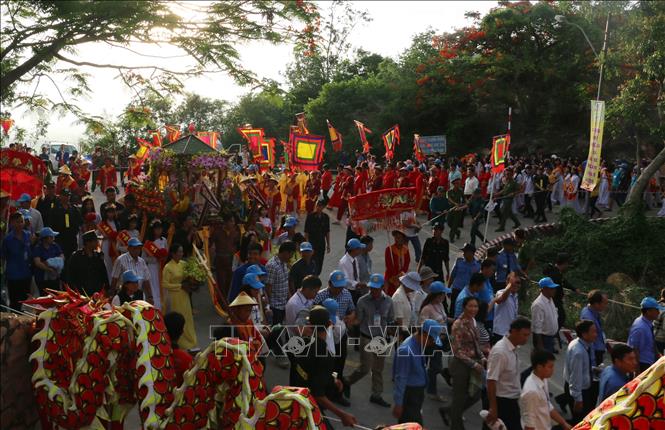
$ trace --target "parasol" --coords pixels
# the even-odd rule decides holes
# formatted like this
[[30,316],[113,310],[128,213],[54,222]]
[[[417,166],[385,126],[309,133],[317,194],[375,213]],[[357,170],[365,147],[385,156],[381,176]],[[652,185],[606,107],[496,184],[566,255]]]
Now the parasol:
[[10,194],[10,198],[14,200],[18,199],[21,194],[26,193],[32,196],[37,196],[41,195],[45,176],[47,172],[46,166],[42,160],[25,152],[6,149],[0,150],[0,189]]

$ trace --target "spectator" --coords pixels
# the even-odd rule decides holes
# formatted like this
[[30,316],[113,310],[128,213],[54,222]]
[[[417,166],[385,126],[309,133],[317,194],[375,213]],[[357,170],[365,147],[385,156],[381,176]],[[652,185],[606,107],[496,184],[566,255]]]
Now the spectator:
[[64,265],[64,256],[62,250],[59,245],[55,242],[55,237],[59,234],[48,227],[43,227],[39,233],[39,239],[37,243],[33,248],[32,253],[34,269],[34,278],[41,296],[47,295],[46,289],[60,290],[60,275]]
[[575,328],[577,336],[568,346],[564,369],[564,378],[565,382],[564,389],[565,393],[570,395],[569,404],[573,413],[573,422],[579,422],[595,407],[598,396],[598,385],[593,380],[593,368],[596,364],[592,346],[598,335],[594,322],[589,320],[582,320],[577,323]]
[[532,330],[533,333],[534,347],[547,350],[554,353],[554,342],[558,334],[557,309],[552,299],[555,293],[556,289],[559,285],[553,282],[551,278],[546,277],[539,280],[539,285],[541,292],[539,296],[535,299],[531,306]]
[[496,273],[496,288],[501,289],[505,288],[508,274],[515,271],[519,276],[523,274],[522,269],[517,260],[517,256],[515,253],[515,247],[516,243],[514,239],[508,238],[503,241],[503,248],[497,256],[496,266],[497,264]]
[[302,242],[299,247],[301,256],[302,257],[291,266],[289,273],[289,292],[296,291],[300,288],[303,279],[309,275],[317,275],[317,271],[318,271],[316,263],[313,258],[314,251],[310,242]]
[[521,283],[520,278],[514,272],[508,275],[508,282],[505,288],[497,292],[494,304],[494,321],[492,338],[494,344],[502,338],[508,334],[510,325],[518,316],[519,303],[518,295]]
[[588,293],[587,299],[588,303],[581,311],[579,318],[593,321],[596,326],[597,332],[597,337],[593,345],[593,349],[596,365],[599,365],[603,363],[604,355],[606,349],[605,342],[605,335],[602,326],[601,314],[607,309],[608,303],[608,298],[606,294],[598,290],[593,290]]
[[66,279],[70,287],[78,290],[90,296],[98,292],[108,291],[110,286],[106,269],[104,262],[103,253],[97,252],[100,238],[95,230],[91,230],[82,235],[83,248],[73,253],[66,265]]
[[188,370],[194,357],[186,351],[180,348],[178,344],[178,341],[184,332],[185,320],[183,316],[176,312],[169,312],[164,317],[164,322],[171,340],[173,364],[175,371],[176,380],[175,382],[177,387],[182,386],[184,372]]
[[[439,219],[433,223],[433,233],[432,237],[426,239],[423,248],[421,259],[419,263],[419,267],[426,266],[430,267],[437,275],[436,280],[445,281],[450,276],[449,257],[449,244],[448,240],[442,237],[444,229],[444,222]],[[445,267],[445,277],[444,274],[444,265]]]
[[479,304],[480,302],[479,296],[481,291],[485,285],[485,277],[480,273],[474,273],[471,277],[469,283],[459,294],[456,299],[454,310],[454,318],[458,318],[462,314],[463,310],[463,303],[465,298],[472,296],[479,299]]
[[346,278],[349,282],[346,288],[350,291],[355,304],[361,295],[366,294],[367,284],[360,282],[360,275],[358,259],[366,247],[359,239],[353,238],[348,241],[346,245],[346,252],[339,262],[338,268],[344,273]]
[[289,270],[287,264],[295,251],[295,244],[290,241],[285,241],[279,247],[278,254],[272,257],[266,265],[266,270],[267,274],[266,281],[266,292],[273,315],[273,324],[281,324],[285,316],[285,307],[289,297],[294,293],[289,290]]
[[256,243],[252,243],[247,246],[246,263],[238,267],[233,273],[231,287],[228,296],[228,302],[233,301],[241,289],[243,277],[248,273],[249,267],[256,266],[259,270],[257,273],[264,277],[267,273],[259,263],[262,250],[261,244]]
[[635,350],[639,363],[640,371],[643,371],[650,367],[662,355],[656,348],[653,330],[653,322],[659,317],[660,311],[665,310],[653,297],[646,297],[641,302],[641,315],[635,319],[630,329],[627,343]]
[[633,348],[623,343],[618,343],[613,345],[611,352],[612,364],[603,370],[600,377],[599,389],[598,404],[618,391],[622,387],[629,382],[633,374],[639,369],[637,357]]
[[54,230],[59,232],[56,241],[62,249],[65,259],[68,259],[78,248],[78,235],[83,221],[79,210],[70,204],[70,190],[64,189],[59,197],[60,205],[51,211],[48,217],[50,227]]
[[118,279],[124,271],[132,270],[141,280],[141,287],[145,296],[147,301],[152,304],[153,302],[150,273],[144,260],[141,256],[143,244],[139,240],[134,238],[129,240],[128,245],[128,251],[117,258],[114,264],[111,279],[111,290],[115,292]]
[[386,351],[375,352],[368,346],[376,339],[385,341],[387,326],[394,322],[393,300],[383,292],[384,277],[380,274],[373,274],[370,278],[368,283],[369,291],[358,300],[356,311],[360,332],[360,366],[345,380],[345,385],[352,385],[360,380],[371,371],[372,375],[371,395],[369,401],[384,407],[391,406],[383,398],[383,371]]
[[449,368],[453,378],[453,398],[450,406],[439,408],[440,414],[445,424],[454,429],[464,430],[463,413],[480,399],[480,391],[487,362],[479,341],[475,318],[479,308],[479,303],[477,298],[469,296],[464,299],[462,303],[463,313],[453,324],[451,333],[453,341],[452,348],[454,355],[449,361]]
[[551,430],[551,421],[557,422],[563,430],[569,430],[572,428],[561,415],[553,406],[550,400],[549,393],[549,389],[547,380],[552,377],[555,369],[555,355],[551,352],[539,349],[535,349],[531,355],[531,362],[532,372],[528,377],[525,382],[521,392],[519,401],[521,414],[521,424],[524,430]]
[[[317,265],[317,277],[321,272],[325,254],[330,252],[330,220],[328,214],[324,213],[323,210],[327,202],[327,190],[324,190],[324,199],[319,199],[316,204],[315,210],[306,216],[304,231],[306,240],[311,243],[314,250],[314,259]],[[322,177],[322,182],[330,184],[326,178],[329,176],[331,182],[332,178],[329,170],[326,170]]]
[[422,303],[426,296],[421,287],[421,280],[420,275],[416,272],[410,272],[399,278],[400,286],[392,296],[394,311],[395,322],[403,332],[408,332],[411,327],[417,326],[418,322],[418,316]]
[[22,306],[20,302],[27,299],[30,292],[30,287],[32,276],[30,265],[32,260],[31,251],[30,233],[23,229],[24,224],[23,217],[20,213],[15,212],[9,216],[9,230],[2,242],[2,261],[6,264],[3,277],[5,277],[10,300],[9,305],[13,310],[20,310]]
[[111,302],[113,306],[121,306],[127,303],[137,300],[143,300],[144,296],[143,292],[139,287],[140,279],[133,270],[128,270],[122,273],[121,280],[122,284],[116,295],[113,298]]
[[365,235],[360,238],[360,242],[366,246],[363,248],[361,254],[357,258],[359,274],[359,280],[361,283],[368,284],[370,276],[372,272],[372,267],[373,263],[370,254],[373,249],[374,240],[370,235]]
[[475,246],[466,243],[462,248],[463,256],[458,258],[457,259],[450,274],[450,278],[448,284],[452,290],[451,301],[451,306],[450,313],[455,314],[455,308],[456,299],[462,289],[469,284],[472,274],[476,273],[480,271],[480,263],[475,259],[474,255],[476,250]]
[[516,348],[526,344],[531,334],[531,322],[525,318],[517,318],[510,325],[509,334],[497,342],[489,353],[487,368],[487,390],[489,402],[489,413],[486,420],[491,426],[497,419],[501,419],[505,425],[507,430],[521,430],[521,417],[519,403],[521,388],[520,384],[519,361]]
[[24,192],[17,201],[21,209],[28,211],[31,218],[31,226],[34,232],[40,232],[44,226],[42,215],[37,209],[31,207],[32,199],[30,195]]
[[393,415],[399,423],[416,422],[422,425],[423,421],[421,410],[424,399],[424,392],[427,381],[426,370],[422,356],[426,347],[434,345],[441,345],[440,337],[443,326],[432,320],[426,320],[417,330],[414,334],[405,339],[398,349],[394,358],[393,367],[394,382],[393,391],[393,398],[394,402]]

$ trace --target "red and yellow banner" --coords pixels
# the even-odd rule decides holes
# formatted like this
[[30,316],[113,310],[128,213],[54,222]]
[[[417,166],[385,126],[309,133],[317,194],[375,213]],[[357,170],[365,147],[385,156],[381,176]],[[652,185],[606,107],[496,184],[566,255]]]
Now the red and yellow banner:
[[348,200],[350,217],[354,221],[387,218],[401,213],[407,211],[411,211],[416,208],[417,198],[417,191],[415,187],[409,188],[394,188],[356,195]]
[[179,125],[165,125],[166,133],[169,143],[171,143],[175,141],[181,136],[181,132],[180,127]]
[[217,149],[219,133],[212,131],[201,131],[194,134],[201,140],[214,149]]
[[258,154],[261,143],[264,139],[264,130],[261,128],[238,128],[237,130],[247,142],[251,153],[254,154]]
[[328,128],[332,146],[333,152],[342,152],[342,134],[337,131],[333,126],[329,120],[326,120]]
[[371,134],[372,132],[371,130],[366,127],[363,123],[356,120],[354,120],[354,122],[358,130],[360,138],[363,148],[363,153],[369,153],[370,151],[370,146],[366,136],[367,133]]
[[0,118],[0,123],[3,131],[5,135],[8,135],[9,131],[14,124],[15,122],[13,119],[9,118],[2,118],[1,120]]
[[310,171],[318,169],[323,157],[324,151],[325,140],[323,136],[313,135],[303,135],[299,133],[292,133],[289,144],[290,148],[289,153],[289,162],[292,169],[294,168],[302,170]]
[[506,158],[510,145],[510,137],[509,133],[504,135],[494,136],[492,139],[491,164],[491,169],[492,173],[499,173],[504,170],[505,166]]
[[400,132],[399,125],[394,125],[383,134],[382,137],[386,151],[385,159],[392,160],[394,156],[394,150],[396,146],[400,144]]

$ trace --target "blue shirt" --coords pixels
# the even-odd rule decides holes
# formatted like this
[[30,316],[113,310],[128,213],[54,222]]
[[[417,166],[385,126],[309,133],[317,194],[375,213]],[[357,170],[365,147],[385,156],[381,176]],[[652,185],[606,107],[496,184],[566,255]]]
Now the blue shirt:
[[603,370],[600,377],[599,390],[598,404],[615,393],[624,385],[629,381],[628,376],[620,371],[612,365]]
[[465,298],[470,296],[478,298],[480,293],[472,293],[467,285],[459,294],[456,299],[455,306],[454,318],[458,318],[461,314],[463,310],[463,302]]
[[474,259],[470,262],[467,262],[464,258],[460,257],[456,261],[451,273],[453,280],[452,285],[449,287],[453,289],[461,290],[468,285],[472,274],[480,271],[480,263]]
[[582,391],[591,387],[592,379],[591,370],[595,360],[591,350],[591,345],[580,338],[576,338],[569,344],[564,369],[564,378],[569,385],[571,395],[576,402],[580,402],[583,400]]
[[[518,312],[518,295],[515,293],[510,293],[505,301],[501,303],[496,303],[494,306],[494,316],[493,333],[499,335],[504,336],[509,334],[510,324],[517,318]],[[500,290],[497,294],[498,297],[504,290]]]
[[416,387],[423,387],[427,385],[427,378],[424,355],[420,344],[414,336],[410,336],[403,342],[397,350],[393,363],[393,375],[394,379],[393,390],[393,397],[395,405],[399,406],[403,405],[404,396],[407,386]]
[[[482,303],[489,304],[494,297],[494,293],[493,288],[489,279],[487,279],[482,289],[476,296]],[[485,319],[487,321],[493,321],[494,317],[494,312],[493,307],[488,309],[487,315]]]
[[2,242],[2,257],[6,262],[6,269],[4,275],[9,280],[23,280],[31,278],[31,260],[32,262],[31,252],[30,233],[24,229],[22,232],[22,238],[17,238],[13,229],[5,237]]
[[[248,268],[253,264],[249,263],[245,263],[237,268],[233,273],[231,287],[228,294],[228,303],[232,302],[237,296],[240,292],[242,286],[242,282]],[[261,266],[260,267],[265,271],[265,267]]]
[[511,272],[521,271],[521,267],[517,261],[517,257],[515,253],[509,253],[503,250],[497,255],[496,278],[496,282],[506,282],[507,275]]
[[[33,259],[37,257],[41,259],[44,264],[46,264],[47,260],[51,258],[58,257],[64,253],[61,248],[58,244],[54,242],[48,248],[44,248],[44,246],[39,242],[32,250],[32,255]],[[45,272],[35,266],[34,271],[35,282],[40,282],[44,280],[44,276]]]
[[652,322],[643,316],[641,316],[635,319],[630,329],[627,344],[638,351],[638,355],[639,363],[650,365],[656,361],[656,356],[655,341]]
[[594,341],[593,346],[594,351],[606,351],[604,331],[603,333],[601,318],[599,312],[595,311],[588,305],[581,310],[580,315],[580,319],[584,319],[588,320],[593,321],[596,327],[598,334],[596,341]]

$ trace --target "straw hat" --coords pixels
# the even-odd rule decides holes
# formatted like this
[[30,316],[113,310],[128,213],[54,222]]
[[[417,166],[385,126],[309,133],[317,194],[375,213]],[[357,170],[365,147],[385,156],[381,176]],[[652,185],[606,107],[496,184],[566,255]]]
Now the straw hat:
[[247,305],[252,306],[256,306],[257,302],[245,292],[240,292],[236,298],[229,306],[230,307],[246,306]]

